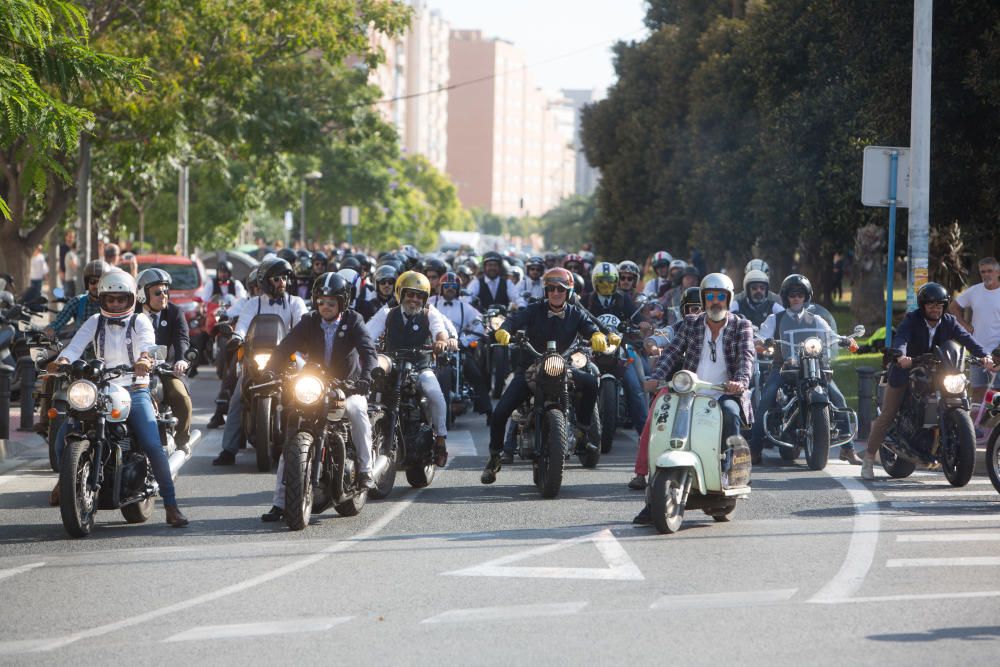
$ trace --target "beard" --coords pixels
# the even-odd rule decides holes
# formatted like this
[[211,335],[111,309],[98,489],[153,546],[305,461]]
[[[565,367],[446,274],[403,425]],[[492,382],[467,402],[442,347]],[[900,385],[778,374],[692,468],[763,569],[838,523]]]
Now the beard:
[[714,322],[722,322],[726,317],[728,310],[725,306],[713,304],[706,310],[708,319]]
[[403,313],[409,317],[412,317],[420,313],[422,309],[422,304],[414,305],[408,302],[404,302],[401,306]]

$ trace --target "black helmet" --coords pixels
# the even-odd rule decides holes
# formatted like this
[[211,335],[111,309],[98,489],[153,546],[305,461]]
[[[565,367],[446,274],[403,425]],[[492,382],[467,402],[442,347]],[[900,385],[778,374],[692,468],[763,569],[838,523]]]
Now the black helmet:
[[281,275],[291,276],[293,272],[290,264],[285,260],[279,257],[276,257],[263,261],[259,268],[259,280],[262,291],[270,296],[274,296],[274,287],[271,279]]
[[572,272],[574,283],[574,292],[579,295],[582,295],[586,285],[584,278],[577,272]]
[[540,268],[544,271],[545,266],[544,259],[539,256],[531,256],[526,260],[525,265],[525,270],[529,269],[532,267]]
[[690,265],[688,265],[683,268],[682,272],[682,276],[694,276],[699,282],[701,277],[697,268]]
[[359,263],[364,273],[369,273],[373,267],[373,263],[371,259],[366,255],[362,253],[355,253],[353,256]]
[[406,268],[412,268],[420,259],[420,253],[413,245],[403,245],[399,252],[402,256]]
[[352,288],[342,276],[336,273],[330,272],[326,272],[317,277],[313,284],[312,291],[313,304],[316,308],[315,298],[320,297],[327,297],[332,296],[337,298],[340,312],[346,310]]
[[312,263],[322,262],[325,266],[329,261],[328,257],[323,251],[318,251],[312,254]]
[[351,269],[359,273],[361,272],[361,265],[355,256],[349,256],[343,260],[340,265],[340,269]]
[[917,299],[918,307],[922,310],[925,305],[930,304],[940,304],[947,306],[950,301],[950,296],[946,288],[939,284],[934,282],[929,282],[922,286],[917,293]]
[[686,309],[691,306],[697,306],[701,308],[700,286],[693,286],[685,289],[682,295],[680,303],[680,309],[682,314],[686,314]]
[[424,271],[425,275],[429,270],[437,273],[439,277],[446,273],[448,270],[447,265],[441,260],[437,258],[428,258],[424,264]]
[[486,262],[494,261],[498,263],[502,269],[503,263],[503,259],[501,255],[497,252],[493,251],[489,251],[484,253],[482,257],[482,263],[484,266]]
[[394,284],[398,277],[400,272],[398,267],[394,264],[390,263],[385,263],[376,268],[374,275],[374,280],[376,284],[385,280],[392,280]]
[[217,268],[217,273],[224,271],[230,276],[232,276],[233,270],[233,266],[232,262],[228,260],[225,260],[218,263]]
[[277,253],[277,257],[278,257],[286,261],[290,265],[288,266],[292,266],[298,261],[298,256],[296,252],[290,248],[283,248]]
[[85,285],[89,278],[99,278],[106,272],[110,271],[112,267],[104,261],[98,259],[90,262],[84,267],[83,276]]
[[782,281],[780,291],[780,295],[784,308],[789,308],[788,295],[792,289],[798,288],[804,290],[806,294],[805,304],[810,303],[813,295],[813,289],[809,280],[803,274],[791,274]]

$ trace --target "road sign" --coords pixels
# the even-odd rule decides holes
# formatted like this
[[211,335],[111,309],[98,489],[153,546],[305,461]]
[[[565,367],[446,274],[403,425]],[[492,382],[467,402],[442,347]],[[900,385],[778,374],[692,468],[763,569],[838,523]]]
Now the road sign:
[[889,199],[890,159],[893,151],[897,152],[898,158],[896,197],[896,207],[908,208],[910,185],[910,148],[900,147],[868,146],[863,150],[863,167],[861,200],[864,206],[881,207],[889,207]]
[[360,221],[359,209],[356,207],[343,206],[341,209],[341,225],[345,227],[351,227],[358,226]]
[[290,231],[293,229],[293,216],[292,211],[286,210],[284,214],[284,226],[285,230]]

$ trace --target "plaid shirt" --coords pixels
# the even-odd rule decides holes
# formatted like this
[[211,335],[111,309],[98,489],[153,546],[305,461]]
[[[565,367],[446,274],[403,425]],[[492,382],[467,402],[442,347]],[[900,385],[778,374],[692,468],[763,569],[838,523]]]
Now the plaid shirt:
[[[68,323],[70,319],[73,319],[78,328],[92,316],[100,311],[100,302],[89,298],[89,293],[85,293],[75,297],[67,302],[51,324],[52,329],[58,333]],[[83,318],[76,322],[80,300],[85,300],[84,313]]]
[[[744,418],[748,423],[752,423],[753,417],[748,389],[753,372],[755,357],[752,326],[749,321],[730,313],[721,333],[724,357],[730,381],[741,383],[744,390],[739,397]],[[703,347],[706,325],[706,313],[696,315],[689,315],[678,326],[674,338],[662,353],[659,359],[655,370],[650,377],[659,381],[666,379],[675,372],[681,370],[697,371]]]

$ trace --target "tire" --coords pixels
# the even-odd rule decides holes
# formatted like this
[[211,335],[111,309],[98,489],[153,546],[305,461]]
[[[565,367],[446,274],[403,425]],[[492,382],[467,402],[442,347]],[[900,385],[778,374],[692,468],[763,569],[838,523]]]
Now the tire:
[[312,434],[307,432],[299,432],[285,445],[283,453],[285,461],[284,470],[285,494],[285,522],[289,529],[296,531],[304,529],[309,523],[313,505],[313,496],[310,480],[310,466],[314,440]]
[[87,491],[86,481],[94,464],[92,448],[88,440],[74,440],[67,443],[63,453],[59,480],[60,492],[60,513],[64,527],[69,535],[76,538],[85,537],[91,533],[98,508],[98,493]]
[[899,456],[883,445],[880,449],[879,454],[882,467],[889,476],[896,479],[907,478],[914,472],[915,468],[914,463]]
[[154,498],[150,497],[145,500],[127,505],[121,508],[121,513],[127,523],[134,524],[144,523],[148,521],[151,516],[154,503]]
[[1000,445],[998,445],[998,439],[1000,439],[1000,425],[994,427],[990,434],[986,450],[986,466],[989,477],[995,489],[1000,493]]
[[565,414],[557,409],[550,409],[545,412],[543,425],[542,438],[548,454],[542,461],[536,462],[538,473],[536,483],[543,498],[549,499],[557,497],[562,484],[564,468],[569,439],[567,422]]
[[654,524],[660,534],[672,534],[679,530],[683,522],[685,508],[682,496],[684,480],[688,473],[685,469],[656,470],[653,479],[650,500],[650,508]]
[[809,407],[809,423],[807,427],[807,443],[805,447],[807,464],[810,469],[816,471],[824,469],[828,463],[830,446],[830,413],[828,404],[816,404]]
[[397,473],[400,448],[398,438],[387,439],[385,432],[390,422],[386,417],[372,425],[373,450],[372,454],[373,464],[381,454],[388,458],[389,462],[383,474],[375,478],[376,488],[368,492],[369,497],[373,499],[382,499],[388,496],[393,490]]
[[[577,455],[583,468],[591,469],[596,468],[600,460],[604,448],[598,443],[603,443],[604,426],[600,419],[598,406],[595,404],[592,417],[592,424],[596,424],[596,427],[601,430],[597,443],[593,443],[598,447],[597,451],[586,451],[582,454]],[[589,442],[591,438],[590,433],[586,433],[584,438],[585,442]]]
[[611,451],[617,424],[618,400],[617,384],[613,378],[606,378],[601,381],[598,396],[598,403],[600,419],[602,430],[600,448],[600,453],[607,453]]
[[423,488],[431,484],[436,473],[436,466],[432,462],[431,464],[420,466],[415,465],[411,466],[406,469],[406,478],[411,487],[416,488]]
[[790,447],[779,446],[778,449],[779,455],[782,460],[788,462],[792,462],[796,461],[799,455],[801,448],[799,447],[790,448]]
[[272,442],[272,430],[271,397],[256,397],[254,401],[254,446],[256,454],[257,468],[259,472],[270,472],[272,464],[270,450]]
[[946,478],[953,487],[962,487],[968,484],[974,472],[975,465],[976,443],[975,430],[970,413],[964,410],[952,410],[945,415],[945,425],[949,430],[948,444],[942,452],[941,463]]
[[733,502],[722,506],[718,506],[709,510],[705,510],[706,514],[712,517],[715,522],[730,522],[730,516],[734,511],[737,503]]
[[49,460],[50,466],[53,472],[61,472],[57,463],[56,450],[57,438],[59,430],[67,417],[63,415],[49,421],[49,427],[46,439],[47,440]]

